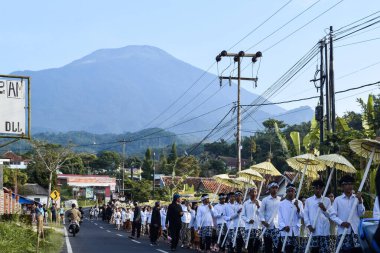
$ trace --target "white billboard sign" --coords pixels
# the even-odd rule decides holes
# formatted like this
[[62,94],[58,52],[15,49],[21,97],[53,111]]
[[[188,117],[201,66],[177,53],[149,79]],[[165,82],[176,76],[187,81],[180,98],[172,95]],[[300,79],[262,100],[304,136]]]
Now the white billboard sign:
[[25,135],[27,130],[26,127],[26,88],[25,81],[18,79],[6,79],[0,78],[0,134],[11,135]]

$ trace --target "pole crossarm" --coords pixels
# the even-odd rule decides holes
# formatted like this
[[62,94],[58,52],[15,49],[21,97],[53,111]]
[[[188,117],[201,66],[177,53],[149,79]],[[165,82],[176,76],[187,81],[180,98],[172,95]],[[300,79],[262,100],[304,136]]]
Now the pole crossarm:
[[[240,80],[251,81],[257,82],[258,80],[258,78],[253,78],[241,77]],[[232,77],[224,76],[220,76],[219,79],[235,80],[238,80],[238,77]]]

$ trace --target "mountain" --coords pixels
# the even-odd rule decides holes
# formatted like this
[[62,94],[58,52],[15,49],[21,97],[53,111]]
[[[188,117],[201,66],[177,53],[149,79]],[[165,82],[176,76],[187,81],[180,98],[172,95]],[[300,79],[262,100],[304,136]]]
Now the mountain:
[[[223,106],[236,100],[236,86],[220,88],[217,81],[209,85],[217,76],[208,73],[169,110],[150,125],[147,124],[158,115],[176,99],[202,75],[204,71],[180,60],[158,48],[150,46],[128,46],[123,48],[98,50],[84,57],[62,67],[37,71],[19,71],[12,74],[32,76],[32,124],[33,130],[62,132],[73,131],[86,131],[94,133],[122,133],[127,131],[134,132],[150,127],[161,127],[178,134],[195,131],[194,136],[200,136],[205,135],[206,131],[200,132],[196,131],[211,129],[226,113],[231,107],[227,107],[172,128],[166,128],[176,122],[185,120]],[[274,105],[262,107],[254,116],[258,118],[260,123],[263,119],[287,112],[283,108]],[[311,119],[313,110],[309,109],[296,114],[283,115],[282,121],[295,123]],[[250,103],[258,96],[242,88],[241,95],[242,104]],[[254,123],[247,127],[253,130],[259,127]],[[199,105],[197,110],[185,116],[190,110]],[[181,108],[184,109],[172,117],[169,116]],[[205,88],[204,92],[197,97],[198,92]],[[209,101],[199,106],[205,99]]]

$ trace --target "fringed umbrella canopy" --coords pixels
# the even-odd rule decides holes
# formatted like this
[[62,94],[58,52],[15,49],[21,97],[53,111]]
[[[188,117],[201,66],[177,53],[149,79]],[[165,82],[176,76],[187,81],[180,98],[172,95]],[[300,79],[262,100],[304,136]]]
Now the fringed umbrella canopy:
[[378,137],[377,136],[376,140],[368,139],[360,139],[352,140],[349,144],[350,148],[357,154],[362,157],[369,158],[371,154],[371,153],[374,149],[374,154],[373,161],[377,163],[378,162],[380,162],[380,138]]
[[325,163],[321,161],[317,160],[315,156],[311,154],[304,154],[294,157],[290,158],[286,160],[289,166],[298,171],[303,171],[303,170],[306,164],[307,166],[307,171],[311,171],[316,172],[322,171],[326,169]]
[[262,174],[266,175],[277,176],[281,176],[281,174],[274,166],[270,161],[266,161],[255,165],[253,165],[249,168],[252,169]]
[[319,160],[323,162],[328,166],[347,173],[356,173],[356,170],[352,164],[344,157],[338,154],[330,154],[328,155],[324,155],[317,157],[317,160]]
[[260,173],[253,169],[249,168],[241,171],[237,173],[238,175],[238,176],[247,178],[254,181],[258,181],[261,182],[265,180]]
[[257,187],[254,181],[249,179],[250,178],[242,177],[237,177],[239,178],[234,178],[233,180],[241,183],[246,186],[254,187],[258,188]]

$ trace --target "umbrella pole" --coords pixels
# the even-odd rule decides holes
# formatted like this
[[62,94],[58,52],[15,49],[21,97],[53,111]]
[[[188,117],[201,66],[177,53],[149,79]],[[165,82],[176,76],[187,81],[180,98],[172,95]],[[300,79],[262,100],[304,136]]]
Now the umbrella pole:
[[[277,208],[276,212],[274,212],[269,221],[268,224],[271,224],[275,217],[278,211],[278,210]],[[265,231],[266,233],[267,227],[264,227],[260,236],[260,238],[263,238]],[[296,180],[298,178],[299,172],[297,172],[297,173],[291,182],[293,184]],[[288,180],[283,174],[282,176],[287,180]],[[287,194],[285,193],[283,197]]]
[[[370,157],[369,161],[367,164],[362,180],[358,190],[358,192],[361,192],[368,175],[369,170],[373,160],[375,153],[375,147],[373,147]],[[338,245],[335,252],[338,253],[339,253],[340,250],[342,246],[344,239],[347,234],[348,230],[348,228],[345,228],[342,235]],[[358,199],[356,198],[355,197],[354,204],[351,209],[349,215],[347,222],[351,222],[351,220],[355,210],[358,203]]]
[[[239,228],[241,220],[242,213],[242,209],[241,212],[239,214],[238,222],[236,232],[235,230],[235,234],[233,240],[233,247],[237,246],[236,245],[236,241]],[[242,205],[244,205],[244,201],[245,202],[248,191],[248,187],[246,187],[245,195],[243,200]]]
[[[302,186],[304,179],[307,167],[307,164],[305,164],[305,167],[304,167],[300,183],[296,196],[295,201],[298,201],[299,196],[302,188]],[[285,248],[287,239],[288,239],[288,234],[290,233],[286,233],[282,247],[282,248],[281,252],[285,252]],[[294,212],[292,212],[290,218],[290,222],[291,224],[294,216]],[[292,229],[291,227],[290,225],[290,229]]]
[[[246,240],[245,247],[247,250],[248,246],[249,240],[252,228],[252,223],[249,227],[248,235]],[[257,198],[258,200],[259,198],[260,197],[263,185],[263,181],[261,181],[259,191]]]
[[[221,245],[221,247],[223,247],[228,236],[228,232],[231,228],[233,226],[233,222],[231,220],[230,223],[228,227],[227,226],[227,231],[225,236],[224,237],[223,241]],[[219,237],[220,235],[221,237],[221,231],[222,231],[221,229]]]
[[[325,188],[323,194],[321,198],[321,202],[323,202],[323,200],[327,193],[329,186],[331,182],[332,176],[333,175],[335,170],[335,166],[334,166],[331,171]],[[305,251],[305,253],[308,253],[310,247],[312,236],[313,238],[313,233],[311,232],[308,239],[307,245]],[[312,226],[314,228],[315,228],[320,214],[321,210],[322,209],[318,208],[317,214]]]
[[[222,232],[224,228],[225,225],[226,227],[226,222],[223,222],[221,228],[221,229],[218,236],[217,244],[219,245],[220,243]],[[228,230],[227,231],[228,233]]]

